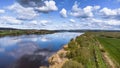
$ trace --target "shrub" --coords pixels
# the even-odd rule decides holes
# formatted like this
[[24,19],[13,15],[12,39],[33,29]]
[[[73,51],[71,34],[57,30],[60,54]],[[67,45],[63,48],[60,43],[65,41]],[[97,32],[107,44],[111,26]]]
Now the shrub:
[[62,67],[63,68],[83,68],[83,65],[82,64],[75,61],[70,60],[66,62]]

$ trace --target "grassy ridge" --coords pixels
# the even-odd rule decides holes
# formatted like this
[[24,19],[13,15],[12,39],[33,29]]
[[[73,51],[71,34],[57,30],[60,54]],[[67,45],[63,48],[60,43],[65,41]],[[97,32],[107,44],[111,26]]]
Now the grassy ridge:
[[[75,39],[71,40],[71,41],[68,45],[68,49],[67,47],[68,52],[67,56],[70,60],[71,61],[75,61],[81,64],[83,68],[107,68],[107,67],[102,57],[101,52],[99,48],[99,43],[97,43],[97,41],[94,36],[95,35],[89,34],[91,33],[87,33],[85,34],[84,34],[78,37],[74,40]],[[72,66],[68,67],[71,68],[71,67]],[[64,68],[64,64],[63,67]],[[67,65],[67,62],[66,63]]]
[[[66,57],[69,58],[70,61],[66,62],[63,66],[63,68],[66,68],[64,67],[68,68],[110,68],[110,66],[106,61],[103,56],[103,53],[106,52],[110,54],[110,56],[109,56],[116,66],[115,67],[115,68],[119,68],[120,64],[120,43],[119,45],[120,41],[120,33],[118,32],[88,32],[84,34],[80,36],[79,35],[76,39],[72,39],[68,45],[68,48],[65,49],[68,51]],[[76,66],[78,66],[79,63],[81,67],[77,67],[75,67],[75,63],[76,63]],[[100,47],[101,45],[103,48],[102,50]],[[74,63],[70,62],[73,61]],[[74,64],[73,67],[72,64],[73,64]],[[71,65],[69,64],[71,63]]]

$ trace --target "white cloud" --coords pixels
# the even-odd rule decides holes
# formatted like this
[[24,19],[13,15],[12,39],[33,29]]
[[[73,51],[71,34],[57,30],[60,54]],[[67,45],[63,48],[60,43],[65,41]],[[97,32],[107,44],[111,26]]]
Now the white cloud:
[[44,3],[45,5],[40,7],[36,7],[36,11],[37,10],[41,12],[46,12],[53,11],[57,11],[58,10],[58,6],[57,8],[55,1],[51,0],[49,1],[44,1]]
[[98,19],[92,18],[88,20],[90,22],[101,23],[105,21]]
[[71,12],[70,14],[73,16],[83,18],[93,17],[93,12],[92,14],[91,10],[86,7],[87,8],[82,9],[78,11],[76,11],[76,10]]
[[31,20],[33,21],[28,21],[28,23],[25,23],[27,27],[28,26],[30,25],[32,27],[43,27],[50,24],[51,21],[47,20]]
[[101,13],[102,17],[105,17],[107,19],[116,19],[120,20],[120,8],[114,9],[104,8],[100,10],[100,15]]
[[67,18],[67,10],[63,8],[60,12],[61,16],[65,18],[66,16]]
[[29,24],[36,25],[39,23],[35,20],[29,22],[31,23]]
[[92,6],[88,6],[84,8],[83,7],[84,14],[89,17],[93,17],[93,12],[92,14],[93,7]]
[[75,17],[81,18],[80,19],[79,23],[80,22],[85,22],[80,24],[82,27],[83,28],[98,28],[101,29],[99,28],[103,29],[116,28],[118,29],[119,27],[120,29],[119,25],[120,27],[120,8],[114,9],[104,8],[100,9],[102,8],[99,6],[87,6],[83,8],[80,8],[78,4],[75,2],[72,8],[72,10],[70,14]]
[[93,6],[93,9],[96,10],[100,9],[102,7],[98,6]]
[[94,17],[94,13],[93,12],[101,8],[99,7],[101,6],[87,6],[84,8],[83,9],[79,7],[79,5],[75,2],[72,8],[72,12],[70,13],[71,15],[76,17],[85,18]]
[[[73,29],[90,28],[103,28],[103,27],[105,28],[117,26],[120,26],[120,8],[115,9],[103,8],[99,7],[101,6],[87,6],[83,8],[79,7],[79,4],[75,3],[74,4],[72,7],[70,14],[71,16],[75,16],[73,17],[71,17],[67,20],[65,22],[67,23],[63,23],[64,22],[63,21],[59,21],[57,22],[62,22],[62,23],[58,24],[59,23],[54,23],[48,20],[39,20],[38,15],[39,15],[38,12],[46,12],[57,11],[58,9],[54,0],[44,0],[44,5],[37,7],[39,6],[31,7],[24,7],[20,4],[19,3],[15,3],[12,5],[8,7],[8,9],[13,11],[13,13],[9,14],[13,16],[1,16],[0,19],[1,20],[0,23],[9,25],[12,27],[15,25],[11,25],[9,24],[13,24],[17,25],[18,28],[29,28],[40,29],[38,28],[43,29]],[[68,17],[68,15],[66,15],[70,12],[68,11],[64,8],[58,13],[63,17]],[[0,13],[5,13],[5,10],[0,10]],[[74,17],[77,17],[80,19],[74,19]],[[20,23],[24,23],[24,25],[19,25],[17,24],[22,24]],[[13,14],[15,14],[16,15],[12,15]],[[45,14],[40,14],[43,15]],[[22,21],[25,20],[27,21]],[[53,18],[52,16],[51,18]],[[117,28],[119,27],[115,27]],[[98,14],[100,15],[97,15]],[[72,23],[69,23],[70,22]],[[76,22],[78,23],[75,23]]]
[[1,23],[6,24],[21,24],[23,22],[19,20],[18,20],[15,18],[11,16],[2,16],[0,17]]
[[46,20],[41,20],[40,23],[43,27],[44,26],[48,24],[49,23],[51,22]]
[[7,8],[10,10],[11,10],[16,13],[18,19],[25,20],[29,20],[33,19],[37,16],[39,15],[33,10],[35,9],[28,7],[29,8],[22,7],[19,3],[15,3]]
[[5,13],[5,10],[0,9],[0,14],[1,14]]
[[68,20],[73,23],[77,22],[73,19]]
[[112,15],[116,15],[118,13],[114,10],[113,10],[106,8],[104,8],[99,11],[105,15],[109,15],[108,16]]
[[119,25],[120,27],[120,20],[109,20],[104,22],[108,23],[106,24],[113,25]]
[[120,25],[120,21],[118,20],[109,20],[111,19],[107,20],[100,19],[90,18],[92,19],[88,19],[86,22],[92,23],[90,24],[91,26],[102,27],[100,28],[104,27],[115,26],[119,26]]
[[72,8],[73,13],[74,12],[77,12],[81,10],[83,9],[79,8],[79,4],[78,6],[77,2],[75,2]]

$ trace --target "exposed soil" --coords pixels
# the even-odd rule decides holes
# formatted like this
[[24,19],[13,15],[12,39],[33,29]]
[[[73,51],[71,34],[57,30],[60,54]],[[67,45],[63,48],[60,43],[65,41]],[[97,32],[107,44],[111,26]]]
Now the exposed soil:
[[[116,68],[114,63],[109,56],[110,55],[106,52],[102,52],[103,58],[108,66],[110,67],[108,68]],[[104,49],[101,44],[100,46],[99,44],[100,49]]]
[[[67,61],[68,61],[68,60],[65,56],[67,52],[68,51],[63,50],[65,49],[63,48],[60,50],[55,54],[49,58],[49,62],[50,64],[49,68],[62,68],[63,64]],[[63,46],[66,47],[67,47],[67,45]]]

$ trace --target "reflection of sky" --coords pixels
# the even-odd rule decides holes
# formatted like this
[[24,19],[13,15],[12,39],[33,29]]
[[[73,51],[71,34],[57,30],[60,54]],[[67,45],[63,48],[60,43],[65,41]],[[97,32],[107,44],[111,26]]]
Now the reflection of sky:
[[[28,42],[29,40],[30,44],[32,43],[35,43],[37,45],[41,48],[45,48],[48,47],[46,48],[50,47],[54,47],[54,44],[56,47],[56,44],[59,48],[59,46],[67,43],[67,41],[68,43],[70,39],[78,35],[80,35],[80,33],[69,33],[65,32],[67,33],[57,33],[53,34],[39,35],[30,35],[26,36],[24,35],[16,37],[7,37],[9,36],[1,38],[0,39],[0,52],[5,50],[6,51],[10,49],[18,47],[18,45],[22,43],[23,42]],[[24,44],[25,46],[25,43]]]
[[[8,36],[0,38],[0,59],[4,60],[4,59],[8,59],[9,56],[9,58],[11,57],[15,58],[19,58],[23,56],[24,55],[29,55],[34,54],[35,51],[41,49],[45,48],[50,50],[52,51],[56,51],[60,49],[63,45],[68,43],[70,39],[75,37],[81,34],[82,33],[70,33],[66,32],[64,33],[57,33],[53,34],[39,35],[26,35],[11,37]],[[46,53],[48,52],[43,53],[45,52],[40,53],[39,51],[39,54],[45,55],[49,53],[50,52]],[[2,58],[5,56],[5,58],[3,59]],[[0,64],[1,66],[1,62]]]

